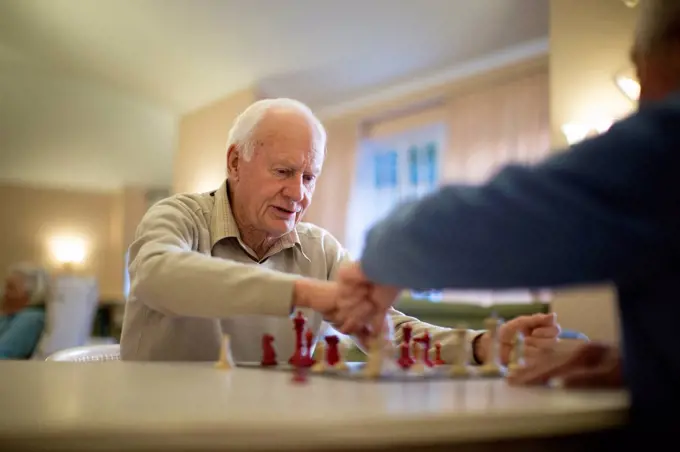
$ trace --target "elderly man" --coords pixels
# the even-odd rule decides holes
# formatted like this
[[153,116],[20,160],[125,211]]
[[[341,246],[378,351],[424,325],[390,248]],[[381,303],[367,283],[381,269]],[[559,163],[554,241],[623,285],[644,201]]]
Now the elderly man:
[[[284,360],[294,352],[294,338],[290,314],[300,308],[309,318],[308,326],[317,337],[322,331],[322,320],[333,322],[338,298],[336,275],[341,264],[349,259],[347,253],[329,233],[319,227],[299,222],[311,202],[324,159],[326,134],[320,122],[306,106],[289,98],[257,101],[237,118],[228,136],[226,162],[228,177],[221,187],[209,193],[174,196],[153,206],[142,220],[130,250],[131,291],[125,313],[121,343],[121,355],[123,360],[217,360],[222,334],[230,334],[233,358],[237,361],[256,362],[261,359],[261,336],[266,333],[275,335],[277,351]],[[503,327],[504,338],[512,336],[514,331],[521,330],[530,335],[535,330],[547,337],[530,347],[535,351],[552,348],[559,330],[551,315],[519,317]],[[387,316],[396,329],[397,341],[404,325],[409,324],[417,335],[427,328],[434,340],[441,342],[443,357],[451,359],[454,336],[451,330],[428,325],[390,309]],[[475,358],[484,359],[486,341],[484,332],[469,331],[468,338],[475,343]],[[344,330],[361,340],[364,329]]]
[[0,359],[26,359],[30,358],[41,336],[45,322],[45,314],[44,305],[47,282],[47,276],[43,270],[29,265],[18,265],[11,268],[5,282],[5,286],[0,305]]
[[[619,292],[624,351],[600,344],[590,344],[565,358],[542,359],[514,377],[517,383],[541,383],[558,376],[566,386],[609,386],[627,383],[632,391],[633,420],[658,428],[674,420],[680,393],[680,355],[678,351],[677,326],[680,310],[676,302],[680,259],[680,190],[677,185],[680,160],[680,0],[642,0],[633,57],[641,85],[641,106],[637,113],[613,126],[606,134],[581,143],[535,167],[508,167],[482,187],[450,186],[387,217],[369,232],[360,266],[347,267],[340,272],[344,296],[338,316],[349,329],[371,320],[365,316],[389,306],[394,299],[395,289],[375,288],[373,298],[361,300],[369,280],[383,285],[429,288],[452,287],[498,288],[511,287],[544,287],[580,283],[615,282]],[[585,303],[583,315],[589,315]]]

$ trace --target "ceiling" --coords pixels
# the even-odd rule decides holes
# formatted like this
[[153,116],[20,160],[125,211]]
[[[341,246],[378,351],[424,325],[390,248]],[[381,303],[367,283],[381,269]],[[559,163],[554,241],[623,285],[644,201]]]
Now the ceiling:
[[0,179],[25,179],[75,185],[165,184],[170,180],[178,116],[243,88],[257,87],[268,96],[293,96],[317,108],[326,107],[417,76],[457,65],[548,35],[548,2],[544,0],[276,0],[2,0],[0,8]]

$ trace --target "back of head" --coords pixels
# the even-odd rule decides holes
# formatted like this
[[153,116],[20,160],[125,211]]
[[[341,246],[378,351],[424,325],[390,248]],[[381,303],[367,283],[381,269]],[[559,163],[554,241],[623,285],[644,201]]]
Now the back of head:
[[648,54],[659,51],[667,51],[680,52],[680,1],[676,0],[641,0],[639,7],[640,9],[638,17],[636,35],[636,50],[644,54]]
[[310,108],[301,102],[293,99],[283,98],[277,98],[275,99],[266,99],[260,100],[252,104],[239,115],[234,122],[232,127],[229,132],[226,148],[236,146],[240,148],[244,159],[250,160],[254,152],[253,137],[259,124],[267,113],[277,111],[290,112],[298,114],[306,119],[313,129],[314,133],[315,148],[323,152],[326,144],[326,132],[321,122],[314,114]]

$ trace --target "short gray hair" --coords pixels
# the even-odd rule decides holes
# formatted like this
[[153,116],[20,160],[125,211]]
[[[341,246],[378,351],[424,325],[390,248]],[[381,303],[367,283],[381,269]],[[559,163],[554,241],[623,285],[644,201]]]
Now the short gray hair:
[[639,4],[639,11],[636,30],[636,51],[642,54],[652,52],[658,49],[662,49],[671,44],[680,44],[680,0],[641,0]]
[[253,135],[258,125],[269,109],[276,109],[296,112],[306,117],[310,122],[314,130],[315,138],[315,148],[320,151],[324,152],[327,138],[325,129],[321,122],[314,114],[308,106],[294,99],[282,98],[266,99],[260,100],[252,104],[238,116],[229,132],[226,147],[228,151],[233,145],[240,149],[245,160],[250,160],[254,152],[255,147],[253,140]]
[[49,275],[45,269],[36,265],[25,263],[20,263],[10,267],[7,275],[19,274],[23,278],[26,289],[29,296],[29,305],[38,305],[47,302],[49,283]]

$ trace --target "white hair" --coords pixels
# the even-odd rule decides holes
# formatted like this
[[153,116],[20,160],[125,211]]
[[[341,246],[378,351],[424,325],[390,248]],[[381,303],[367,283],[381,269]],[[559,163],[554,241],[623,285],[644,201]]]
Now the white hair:
[[641,0],[639,5],[640,9],[638,16],[636,31],[636,51],[641,52],[643,54],[654,51],[659,48],[663,48],[671,44],[680,44],[680,0]]
[[26,263],[21,263],[10,267],[7,276],[18,274],[22,276],[29,298],[28,305],[37,305],[46,302],[49,286],[49,276],[47,272],[44,268],[34,265]]
[[250,160],[254,152],[255,148],[253,138],[255,130],[267,111],[274,109],[296,112],[307,118],[311,125],[314,131],[315,149],[324,153],[326,144],[326,131],[320,120],[316,117],[310,108],[306,105],[296,100],[285,98],[277,98],[275,99],[265,99],[257,101],[244,110],[235,120],[229,132],[226,147],[228,151],[233,146],[237,147],[241,150],[241,154],[245,160]]

